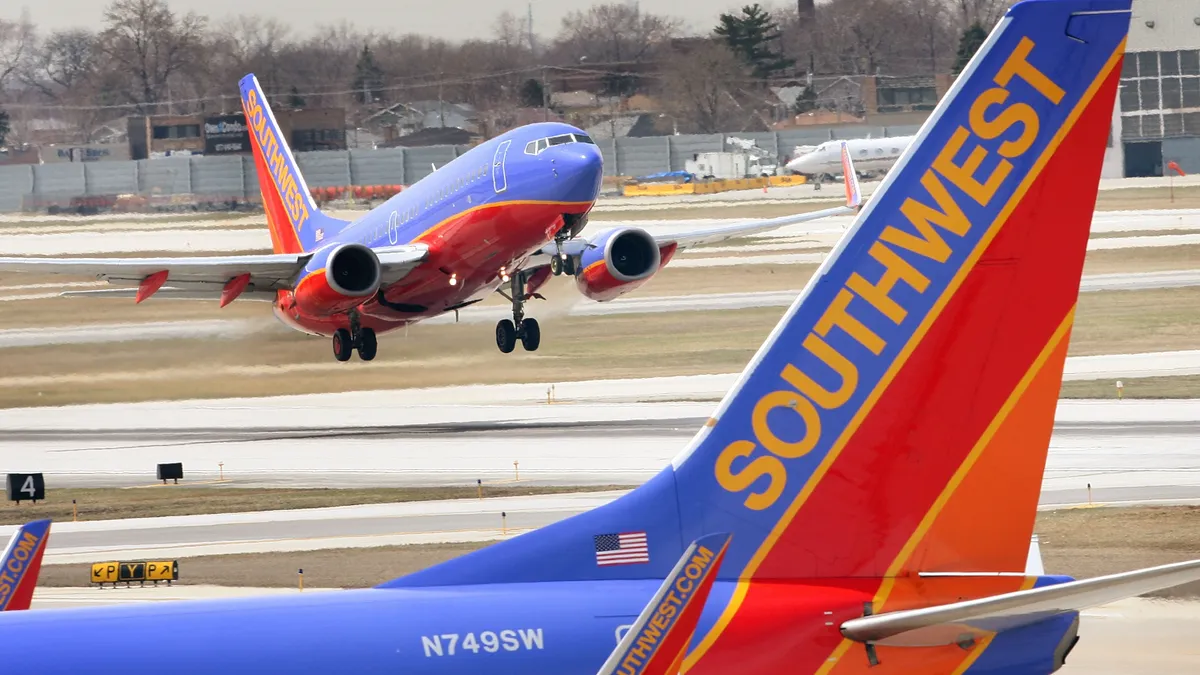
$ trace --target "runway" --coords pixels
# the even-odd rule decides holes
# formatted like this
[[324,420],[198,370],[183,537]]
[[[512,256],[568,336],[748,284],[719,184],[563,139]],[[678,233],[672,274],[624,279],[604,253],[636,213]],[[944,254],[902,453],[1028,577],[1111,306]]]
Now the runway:
[[[283,329],[281,325],[265,314],[261,320],[206,319],[163,322],[136,322],[76,325],[54,328],[51,332],[43,328],[0,329],[0,349],[58,345],[153,341],[183,339],[243,339],[258,332]],[[575,317],[610,316],[667,312],[728,311],[757,308],[789,307],[802,290],[792,290],[662,296],[632,296],[602,303],[594,302],[581,298],[566,310],[565,315]],[[1158,272],[1085,275],[1080,292],[1129,291],[1200,286],[1200,270],[1178,270]],[[426,320],[426,324],[464,323],[469,324],[492,323],[509,316],[512,312],[507,306],[468,307],[456,314],[449,313]],[[0,302],[56,298],[58,292],[27,293],[29,286],[21,286],[15,287],[0,287]],[[535,303],[528,309],[531,316],[537,317],[539,306]],[[717,261],[744,260],[744,258],[721,258]],[[39,288],[52,284],[35,284]]]
[[[121,253],[170,252],[183,255],[221,252],[266,251],[271,247],[268,231],[255,217],[233,216],[228,219],[173,219],[165,222],[127,216],[123,219],[80,219],[41,225],[34,221],[0,221],[0,251],[9,256],[40,255],[82,256]],[[1200,243],[1200,209],[1144,209],[1124,211],[1100,211],[1093,215],[1091,249],[1186,245]],[[712,249],[737,252],[745,246],[772,244],[786,248],[789,240],[804,239],[797,244],[804,248],[831,248],[854,220],[849,214],[798,224],[737,239],[741,245],[719,244],[706,253],[704,248],[694,249],[671,264],[686,263],[692,254],[711,255]],[[595,219],[584,231],[584,237],[614,227],[639,227],[658,237],[701,228],[747,222],[748,218],[724,218],[622,219],[618,216],[613,219]],[[648,201],[627,202],[613,208],[597,206],[596,213],[642,212],[669,209],[686,213],[688,208],[745,206],[745,200],[730,201],[691,200],[667,202],[657,205]],[[793,200],[775,198],[760,203],[786,204]],[[1124,233],[1131,236],[1098,238],[1094,235]],[[1137,236],[1137,232],[1156,232],[1155,236]]]
[[[72,485],[151,485],[156,462],[183,461],[189,483],[215,479],[219,461],[231,485],[348,486],[451,484],[513,480],[517,460],[521,479],[531,483],[636,485],[663,469],[713,411],[711,402],[414,406],[380,398],[366,407],[343,407],[335,397],[327,407],[290,397],[293,402],[157,404],[30,410],[23,427],[12,424],[21,417],[8,410],[0,418],[6,440],[0,459],[9,470],[46,472],[49,487]],[[376,505],[322,509],[56,524],[47,557],[49,565],[112,557],[181,556],[492,539],[541,526],[610,501],[616,492]],[[1043,487],[1043,508],[1087,503],[1172,502],[1200,500],[1200,401],[1063,401],[1059,406]],[[280,427],[279,420],[262,414],[266,406],[296,420],[297,428]],[[162,414],[174,404],[179,414]],[[392,420],[379,420],[385,410]],[[0,538],[13,528],[0,528]]]

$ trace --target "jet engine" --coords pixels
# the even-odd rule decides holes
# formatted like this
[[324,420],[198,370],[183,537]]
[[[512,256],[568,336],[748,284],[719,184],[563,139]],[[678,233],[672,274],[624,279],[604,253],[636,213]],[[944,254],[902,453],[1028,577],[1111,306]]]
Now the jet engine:
[[662,265],[662,257],[658,244],[650,234],[638,228],[619,228],[603,232],[590,242],[580,258],[576,280],[577,285],[581,293],[592,300],[601,301],[611,300],[637,288],[655,274]]
[[308,264],[308,274],[300,281],[294,292],[296,306],[305,313],[316,316],[326,316],[348,310],[360,304],[368,297],[376,293],[381,283],[381,267],[377,255],[369,248],[359,244],[343,244],[331,250],[325,258],[323,268],[318,257]]

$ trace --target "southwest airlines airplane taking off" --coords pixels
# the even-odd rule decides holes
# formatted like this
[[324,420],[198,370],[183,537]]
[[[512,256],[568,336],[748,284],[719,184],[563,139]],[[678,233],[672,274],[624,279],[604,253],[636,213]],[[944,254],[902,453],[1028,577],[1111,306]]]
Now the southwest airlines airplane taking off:
[[1059,669],[1077,641],[1079,609],[1200,578],[1200,560],[1088,580],[1024,574],[1130,17],[1130,0],[1029,0],[1010,9],[922,129],[918,137],[691,443],[657,477],[605,506],[371,589],[232,600],[0,613],[0,643],[10,646],[4,664],[12,673],[248,673],[567,674],[782,673],[1045,674]]
[[518,340],[530,352],[540,345],[540,326],[534,318],[525,318],[525,304],[552,275],[570,274],[583,295],[598,302],[613,299],[644,284],[681,249],[853,211],[861,204],[857,181],[847,179],[847,206],[790,216],[701,229],[660,238],[634,227],[610,228],[585,239],[579,236],[601,188],[602,162],[598,148],[584,132],[566,124],[546,123],[524,126],[482,143],[351,223],[323,214],[314,202],[255,77],[250,74],[239,83],[274,251],[272,255],[137,259],[58,259],[0,258],[0,271],[91,275],[126,288],[63,293],[70,296],[157,297],[218,300],[222,307],[238,298],[271,301],[276,317],[296,330],[331,337],[335,359],[347,361],[355,348],[363,361],[376,357],[377,334],[478,302],[498,291],[511,301],[513,316],[497,323],[495,340],[501,352],[512,352]]

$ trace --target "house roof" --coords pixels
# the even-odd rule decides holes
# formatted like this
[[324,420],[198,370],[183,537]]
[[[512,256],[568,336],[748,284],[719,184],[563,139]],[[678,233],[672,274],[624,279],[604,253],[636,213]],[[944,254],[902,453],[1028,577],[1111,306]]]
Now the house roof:
[[378,147],[420,147],[438,145],[469,145],[478,137],[471,132],[463,129],[452,127],[431,127],[414,132],[382,144]]

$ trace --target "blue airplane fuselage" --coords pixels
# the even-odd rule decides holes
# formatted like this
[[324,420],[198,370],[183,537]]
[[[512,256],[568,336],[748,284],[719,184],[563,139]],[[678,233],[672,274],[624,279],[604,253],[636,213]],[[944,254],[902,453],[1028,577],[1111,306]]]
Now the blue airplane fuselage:
[[[660,580],[613,580],[304,592],[288,596],[172,603],[157,602],[76,610],[47,610],[0,614],[0,634],[9,648],[4,672],[75,675],[84,663],[88,674],[153,675],[157,673],[247,675],[267,672],[322,675],[331,673],[432,675],[507,674],[593,675],[658,588]],[[760,638],[747,647],[747,672],[764,672],[752,666],[756,658],[770,661],[774,647],[790,641],[812,642],[812,649],[833,649],[841,637],[825,612],[833,608],[839,617],[861,611],[861,599],[870,597],[852,580],[822,580],[813,584],[779,583],[777,612],[759,617]],[[970,673],[1036,673],[1070,625],[1071,617],[1058,617],[1007,636]],[[736,584],[728,581],[715,584],[713,595],[728,599]],[[720,610],[709,607],[702,622],[711,625]]]

